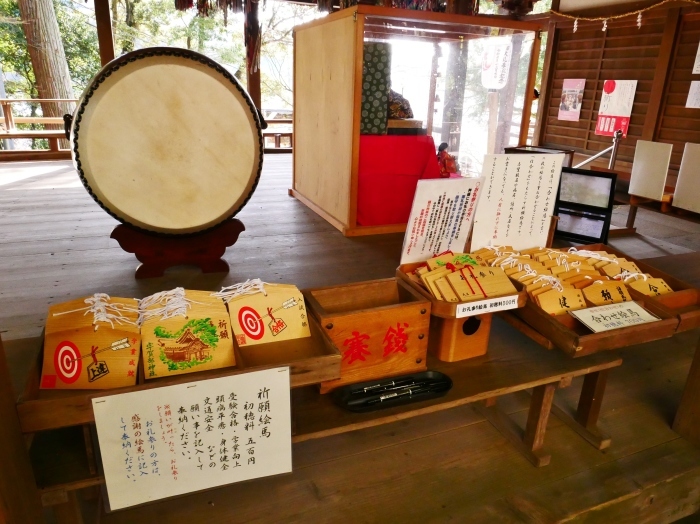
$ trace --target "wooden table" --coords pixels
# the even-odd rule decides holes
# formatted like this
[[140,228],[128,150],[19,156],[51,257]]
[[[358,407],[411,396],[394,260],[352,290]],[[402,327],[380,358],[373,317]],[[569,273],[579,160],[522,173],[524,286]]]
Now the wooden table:
[[[596,424],[601,405],[608,371],[623,362],[615,353],[607,352],[573,360],[559,352],[545,351],[500,320],[496,318],[489,351],[485,356],[454,363],[445,363],[429,358],[428,369],[440,371],[451,377],[454,385],[447,395],[440,398],[363,414],[351,413],[335,406],[329,395],[320,395],[314,385],[293,390],[293,442],[298,443],[394,422],[473,403],[479,412],[501,432],[508,441],[535,466],[549,465],[550,457],[544,447],[547,420],[551,411],[595,447],[602,450],[610,445],[610,439],[599,431]],[[76,491],[105,483],[100,467],[98,443],[88,424],[92,419],[89,407],[83,409],[85,394],[76,396],[76,392],[52,392],[51,398],[32,400],[30,410],[18,403],[19,426],[27,437],[33,438],[30,455],[41,504],[53,507],[59,521],[64,514],[71,515],[77,511]],[[28,374],[32,374],[31,360],[40,348],[40,339],[28,339],[6,343],[10,364],[10,381],[6,374],[2,381],[14,383],[15,390],[19,391]],[[532,392],[526,425],[522,429],[495,405],[498,397],[531,388]],[[570,386],[573,379],[584,375],[583,385],[576,410],[555,406],[554,399],[556,389]],[[64,411],[71,424],[55,413],[57,409]],[[33,433],[40,426],[41,433]]]
[[[696,349],[695,355],[693,360],[680,404],[673,423],[673,429],[687,440],[700,447],[700,349]],[[662,257],[646,260],[653,266],[678,276],[695,287],[700,287],[700,253],[695,252],[686,254]]]

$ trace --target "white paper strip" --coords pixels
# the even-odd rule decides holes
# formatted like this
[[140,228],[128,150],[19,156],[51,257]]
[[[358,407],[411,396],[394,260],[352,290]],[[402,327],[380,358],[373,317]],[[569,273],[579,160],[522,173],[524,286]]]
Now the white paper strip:
[[292,471],[289,367],[285,367],[98,398],[92,400],[110,507],[114,510],[173,496],[255,478]]
[[469,316],[477,315],[512,309],[516,309],[518,306],[518,295],[512,295],[508,296],[494,298],[459,304],[456,311],[456,318],[461,318]]

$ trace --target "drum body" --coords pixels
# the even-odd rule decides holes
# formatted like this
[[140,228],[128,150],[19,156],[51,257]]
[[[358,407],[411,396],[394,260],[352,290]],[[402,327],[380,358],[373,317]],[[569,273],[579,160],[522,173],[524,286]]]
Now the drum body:
[[107,64],[94,78],[80,100],[71,127],[72,152],[74,163],[87,190],[106,211],[125,224],[153,233],[183,235],[208,230],[232,217],[244,206],[256,187],[262,167],[263,141],[260,121],[255,107],[247,94],[230,73],[217,63],[195,52],[174,48],[149,48],[131,52]]

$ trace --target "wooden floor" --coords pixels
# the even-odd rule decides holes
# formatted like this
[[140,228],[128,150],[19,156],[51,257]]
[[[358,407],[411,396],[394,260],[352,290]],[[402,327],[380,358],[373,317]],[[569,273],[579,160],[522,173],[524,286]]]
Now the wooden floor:
[[[553,456],[550,466],[535,468],[510,446],[509,442],[471,407],[466,406],[364,430],[296,444],[293,449],[294,474],[261,479],[102,516],[100,522],[111,524],[145,522],[173,523],[364,522],[400,523],[449,522],[612,522],[659,523],[675,521],[700,510],[700,452],[670,429],[699,335],[695,330],[667,340],[622,350],[623,365],[611,372],[599,426],[612,437],[612,447],[598,452],[553,415],[549,419],[545,448]],[[35,167],[40,171],[55,168],[51,184],[46,174],[5,180],[0,164],[0,328],[5,339],[39,335],[48,305],[97,292],[137,297],[178,286],[195,289],[214,289],[257,276],[269,282],[288,282],[308,287],[392,276],[398,263],[402,235],[347,239],[285,192],[292,182],[289,156],[268,155],[259,189],[239,217],[247,228],[236,245],[225,253],[232,270],[227,276],[204,276],[192,269],[179,268],[163,278],[136,282],[132,276],[137,262],[108,237],[116,222],[95,204],[63,163]],[[664,259],[655,263],[700,284],[697,258]],[[499,405],[524,426],[528,395],[521,393],[509,396]],[[635,256],[634,249],[647,249],[647,257],[674,252],[674,248],[643,239],[620,248]],[[577,381],[556,395],[573,406],[581,384]],[[528,344],[525,338],[498,320],[493,330]],[[86,500],[86,522],[93,522],[94,510]]]

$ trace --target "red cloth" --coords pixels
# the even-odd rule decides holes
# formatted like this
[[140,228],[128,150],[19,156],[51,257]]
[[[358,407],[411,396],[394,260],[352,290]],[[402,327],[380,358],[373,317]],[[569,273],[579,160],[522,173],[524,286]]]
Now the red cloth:
[[360,140],[358,185],[357,224],[361,226],[369,226],[407,223],[418,179],[441,178],[433,138],[429,136],[383,135],[361,135]]

